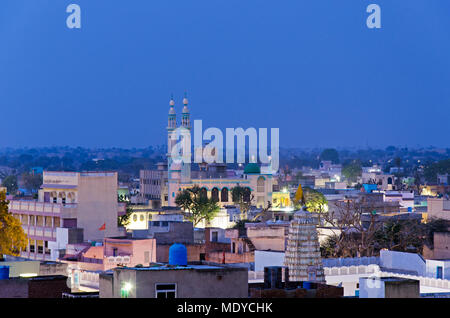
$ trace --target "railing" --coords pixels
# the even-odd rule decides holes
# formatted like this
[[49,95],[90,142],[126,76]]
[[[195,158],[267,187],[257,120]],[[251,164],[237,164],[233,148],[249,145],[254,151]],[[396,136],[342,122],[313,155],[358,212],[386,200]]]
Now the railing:
[[379,265],[380,263],[380,258],[378,257],[360,257],[358,258],[336,258],[322,259],[323,266],[326,267],[333,267],[352,266],[367,265],[374,264]]
[[77,203],[70,203],[66,204],[54,203],[41,202],[33,201],[28,201],[12,200],[9,204],[9,208],[10,212],[14,213],[23,212],[31,212],[50,213],[59,214],[67,209],[73,209],[77,207]]
[[373,274],[378,277],[397,277],[416,280],[420,280],[420,285],[430,287],[445,289],[450,289],[450,280],[440,279],[430,277],[414,275],[404,274],[396,272],[391,272],[385,269],[381,271],[379,266],[375,264],[371,264],[369,265],[350,266],[334,267],[324,267],[325,276],[357,275],[366,274]]
[[43,227],[39,226],[27,225],[23,224],[22,227],[27,235],[32,236],[44,237],[51,238],[55,238],[56,236],[56,229],[51,227]]

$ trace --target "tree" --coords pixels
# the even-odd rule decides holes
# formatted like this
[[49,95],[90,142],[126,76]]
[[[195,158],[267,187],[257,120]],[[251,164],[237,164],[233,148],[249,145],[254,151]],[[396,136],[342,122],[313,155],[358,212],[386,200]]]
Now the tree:
[[9,194],[15,195],[18,189],[17,177],[14,175],[9,175],[3,179],[2,185],[7,188]]
[[383,226],[378,229],[375,235],[375,240],[379,248],[384,248],[395,251],[411,252],[411,248],[414,248],[416,252],[421,252],[423,245],[424,229],[426,228],[416,220],[390,220],[383,223]]
[[[366,202],[364,199],[358,200],[353,200],[348,199],[336,202],[333,208],[322,215],[325,222],[329,227],[331,231],[331,236],[335,236],[335,254],[340,257],[373,256],[375,251],[375,235],[382,223],[377,220],[378,216],[375,212],[370,206],[370,202]],[[368,220],[365,225],[363,222],[364,215],[368,215]],[[373,211],[372,213],[367,213],[367,211]]]
[[118,225],[119,227],[123,227],[127,226],[130,222],[130,218],[133,212],[133,211],[132,207],[128,206],[126,208],[126,212],[125,214],[118,217]]
[[31,192],[36,191],[41,187],[43,180],[43,178],[41,174],[31,174],[27,172],[22,174],[22,178],[24,185],[25,189],[26,189]]
[[239,206],[241,215],[241,220],[247,219],[248,217],[248,213],[251,207],[251,203],[254,197],[254,196],[249,188],[244,187],[237,185],[238,186],[232,188],[231,190],[232,194],[232,199],[234,204]]
[[329,148],[323,150],[320,156],[320,159],[323,161],[333,161],[331,162],[335,164],[339,163],[339,155],[336,149]]
[[220,209],[219,205],[213,199],[203,195],[201,190],[197,185],[189,189],[186,189],[178,193],[175,199],[175,203],[182,209],[187,212],[186,218],[193,223],[194,227],[198,225],[201,221],[205,220],[206,223],[208,223],[216,216]]
[[338,235],[332,234],[334,235],[329,236],[324,240],[322,241],[320,246],[321,256],[325,258],[334,258],[338,256],[337,253],[337,243],[339,239]]
[[437,174],[441,174],[450,173],[450,159],[445,159],[447,160],[442,160],[438,162],[433,163],[426,166],[424,170],[424,175],[425,179],[429,182],[436,182],[437,180]]
[[349,183],[356,182],[358,177],[361,176],[362,172],[362,168],[361,163],[357,160],[353,160],[352,162],[343,167],[342,172],[342,173],[346,178],[348,182]]
[[304,194],[305,204],[307,208],[307,210],[311,212],[322,213],[326,211],[328,202],[324,195],[320,192],[305,186],[304,190]]
[[309,187],[303,187],[303,203],[301,199],[299,202],[294,202],[294,209],[299,210],[303,209],[302,208],[305,204],[307,211],[317,213],[318,215],[319,224],[321,224],[321,214],[328,210],[328,202],[324,195],[320,192]]
[[3,254],[16,256],[20,256],[20,251],[26,249],[28,240],[19,220],[14,217],[8,210],[9,201],[6,200],[6,195],[3,190],[0,194],[0,259]]
[[448,232],[448,229],[450,222],[442,219],[432,219],[425,223],[415,220],[391,220],[384,222],[383,226],[379,228],[375,236],[376,242],[380,249],[385,248],[396,251],[409,252],[413,250],[418,253],[422,253],[424,244],[433,249],[434,232]]

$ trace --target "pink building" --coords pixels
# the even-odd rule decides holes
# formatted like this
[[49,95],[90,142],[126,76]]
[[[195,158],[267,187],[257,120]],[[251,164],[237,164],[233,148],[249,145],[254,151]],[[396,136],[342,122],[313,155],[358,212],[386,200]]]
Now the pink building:
[[71,253],[66,255],[60,259],[63,263],[68,263],[68,276],[71,278],[72,288],[89,291],[98,289],[99,277],[99,273],[121,266],[134,267],[138,265],[147,266],[156,262],[156,239],[138,239],[116,238],[105,238],[102,245],[97,244],[97,246],[89,246],[86,244],[81,244],[69,245],[67,250]]

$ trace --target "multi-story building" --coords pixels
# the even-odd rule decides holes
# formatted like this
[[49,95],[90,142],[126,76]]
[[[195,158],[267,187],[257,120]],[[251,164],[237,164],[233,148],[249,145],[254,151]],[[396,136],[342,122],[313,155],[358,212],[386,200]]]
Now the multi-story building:
[[10,200],[9,211],[22,222],[22,226],[29,240],[26,250],[22,251],[21,256],[33,259],[46,260],[56,260],[64,253],[67,244],[85,241],[100,241],[107,237],[118,236],[123,234],[117,223],[118,215],[125,213],[125,205],[117,201],[117,173],[113,172],[49,172],[45,171],[43,175],[43,184],[39,192],[38,200],[23,201],[19,200]]
[[157,170],[140,170],[140,196],[143,201],[151,202],[151,206],[155,208],[159,208],[163,200],[167,201],[167,198],[162,198],[161,196],[164,188],[167,187],[167,163],[157,163]]

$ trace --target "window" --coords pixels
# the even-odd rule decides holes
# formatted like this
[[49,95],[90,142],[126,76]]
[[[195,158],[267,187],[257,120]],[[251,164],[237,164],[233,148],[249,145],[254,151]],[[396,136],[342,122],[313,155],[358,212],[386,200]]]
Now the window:
[[165,299],[176,298],[176,284],[156,284],[155,289],[155,294],[156,298]]
[[137,216],[135,213],[133,216],[133,221],[136,222],[137,220]]
[[229,197],[228,190],[227,188],[223,188],[221,191],[221,202],[228,202],[229,200],[228,195]]
[[44,250],[46,255],[50,255],[51,253],[50,249],[48,249],[48,241],[44,241],[44,248],[45,248]]
[[438,279],[442,279],[443,277],[443,270],[442,266],[437,266],[437,271],[436,278]]
[[257,192],[264,192],[265,185],[265,181],[264,176],[263,178],[262,176],[257,179]]
[[211,237],[211,241],[213,242],[217,242],[218,240],[218,232],[216,231],[214,231],[210,234],[212,234]]
[[162,227],[168,227],[168,221],[162,221],[161,224]]
[[30,242],[30,253],[35,253],[35,248],[34,241],[32,242]]
[[44,225],[44,217],[42,216],[37,216],[36,226],[43,227]]
[[40,254],[43,254],[44,252],[44,242],[42,240],[38,240],[37,243],[38,248],[37,252]]
[[219,202],[219,190],[217,188],[213,188],[211,192],[211,197],[214,202]]
[[144,215],[140,215],[140,221],[143,222],[144,220]]

